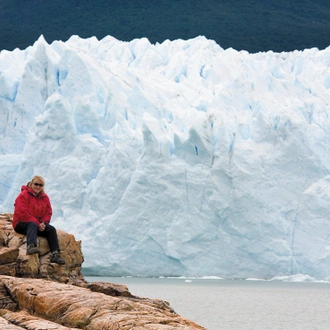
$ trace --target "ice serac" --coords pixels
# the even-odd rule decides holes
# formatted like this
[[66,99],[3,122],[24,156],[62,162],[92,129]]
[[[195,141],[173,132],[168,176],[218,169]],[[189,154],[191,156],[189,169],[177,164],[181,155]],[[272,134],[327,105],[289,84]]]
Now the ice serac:
[[213,41],[201,36],[190,40],[175,40],[153,45],[145,38],[122,42],[109,36],[99,41],[95,38],[85,39],[74,36],[65,42],[56,41],[49,46],[42,37],[32,46],[22,51],[0,52],[0,139],[0,208],[2,212],[12,212],[14,200],[20,189],[34,174],[44,175],[47,183],[46,190],[52,201],[55,227],[71,232],[83,242],[85,274],[156,276],[173,276],[177,275],[268,278],[304,273],[318,279],[327,279],[330,273],[329,212],[330,155],[329,150],[330,48],[278,53],[271,52],[252,54],[232,49],[223,49]]

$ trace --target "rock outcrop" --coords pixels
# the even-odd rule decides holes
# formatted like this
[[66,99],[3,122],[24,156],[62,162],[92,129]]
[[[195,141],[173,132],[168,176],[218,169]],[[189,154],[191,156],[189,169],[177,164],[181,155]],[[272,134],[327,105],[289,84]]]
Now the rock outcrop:
[[40,250],[40,255],[36,254],[32,255],[26,255],[26,236],[18,234],[12,229],[12,215],[3,213],[0,217],[0,274],[4,275],[33,278],[44,278],[66,283],[70,283],[85,282],[81,270],[83,259],[81,248],[81,242],[75,240],[74,236],[57,229],[59,244],[61,251],[61,257],[66,260],[66,265],[62,266],[50,262],[51,255],[48,244],[45,238],[38,237],[38,246]]
[[50,254],[47,242],[44,238],[38,238],[38,244],[41,251],[40,255],[26,255],[26,237],[13,232],[11,225],[11,215],[0,215],[0,329],[9,330],[23,330],[52,329],[63,330],[71,329],[104,330],[146,329],[155,330],[184,329],[204,329],[204,328],[176,314],[167,302],[161,300],[144,298],[133,296],[125,285],[100,282],[87,283],[81,272],[83,257],[81,250],[81,243],[75,240],[74,236],[58,230],[59,242],[62,256],[66,261],[66,265],[62,266],[50,263]]

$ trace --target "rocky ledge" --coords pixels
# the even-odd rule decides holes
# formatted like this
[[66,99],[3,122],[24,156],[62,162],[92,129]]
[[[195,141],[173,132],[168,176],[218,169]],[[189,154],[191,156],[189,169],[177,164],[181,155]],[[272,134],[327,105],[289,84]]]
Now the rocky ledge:
[[87,282],[81,272],[83,257],[81,250],[81,242],[75,240],[74,236],[58,230],[59,242],[62,256],[66,261],[66,265],[59,266],[50,262],[50,253],[46,239],[39,237],[38,241],[40,255],[26,255],[26,237],[14,232],[11,226],[12,215],[3,213],[0,217],[0,329],[9,330],[29,329],[27,330],[56,329],[60,330],[69,329],[104,330],[147,329],[151,330],[186,329],[206,329],[184,318],[174,312],[168,302],[161,300],[138,297],[131,294],[126,286],[102,282]]

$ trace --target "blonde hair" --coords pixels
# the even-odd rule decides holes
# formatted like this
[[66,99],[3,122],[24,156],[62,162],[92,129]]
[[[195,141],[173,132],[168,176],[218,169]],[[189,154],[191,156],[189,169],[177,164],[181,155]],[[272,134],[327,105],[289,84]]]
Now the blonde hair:
[[30,185],[34,183],[34,181],[38,180],[39,181],[43,184],[42,190],[40,191],[44,192],[45,181],[43,177],[39,176],[34,176],[28,184],[29,188],[30,186]]

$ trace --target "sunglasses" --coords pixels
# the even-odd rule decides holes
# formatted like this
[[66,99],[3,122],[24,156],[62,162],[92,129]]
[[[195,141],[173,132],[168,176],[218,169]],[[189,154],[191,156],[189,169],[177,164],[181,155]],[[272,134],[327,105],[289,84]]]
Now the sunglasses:
[[33,183],[35,186],[43,187],[43,184]]

